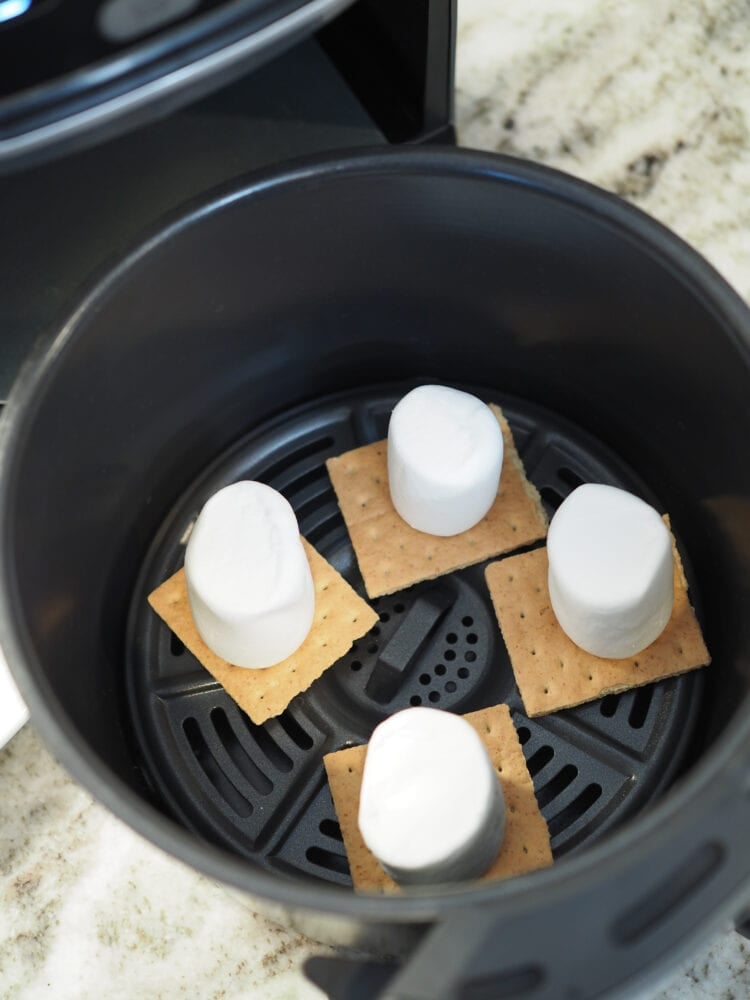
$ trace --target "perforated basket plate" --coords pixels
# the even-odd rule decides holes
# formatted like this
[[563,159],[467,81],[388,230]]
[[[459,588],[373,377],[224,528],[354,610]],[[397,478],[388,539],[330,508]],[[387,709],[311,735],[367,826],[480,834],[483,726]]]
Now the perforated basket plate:
[[[206,498],[225,485],[242,478],[260,479],[280,490],[294,506],[302,532],[364,596],[361,578],[325,467],[326,458],[385,436],[389,414],[402,392],[375,390],[323,400],[258,429],[217,460],[184,496],[166,520],[147,557],[133,597],[127,647],[127,680],[130,708],[142,769],[166,808],[196,833],[274,870],[349,885],[348,867],[322,765],[323,753],[367,740],[375,724],[396,710],[419,703],[462,713],[505,701],[510,706],[557,856],[594,841],[661,793],[677,773],[691,735],[702,678],[698,672],[532,721],[525,717],[483,578],[484,563],[373,602],[381,622],[278,718],[256,727],[147,606],[146,595],[181,565],[190,528]],[[529,477],[539,489],[550,515],[574,486],[588,480],[622,486],[659,505],[633,473],[589,435],[540,408],[473,389],[480,396],[504,406]]]

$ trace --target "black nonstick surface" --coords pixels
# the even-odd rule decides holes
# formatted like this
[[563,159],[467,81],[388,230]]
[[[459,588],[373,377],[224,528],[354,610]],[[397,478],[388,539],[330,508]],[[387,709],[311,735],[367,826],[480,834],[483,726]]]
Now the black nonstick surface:
[[[147,605],[147,594],[181,566],[191,526],[205,500],[224,485],[242,478],[258,479],[280,490],[293,505],[303,533],[364,597],[363,581],[325,467],[326,458],[385,436],[391,408],[406,389],[378,388],[322,399],[261,426],[216,460],[183,496],[163,524],[147,556],[132,599],[126,655],[126,682],[137,757],[156,795],[183,824],[200,835],[274,871],[350,886],[348,866],[322,763],[323,753],[367,741],[375,725],[394,711],[419,703],[462,713],[502,702],[509,703],[557,857],[595,841],[658,796],[678,773],[693,731],[702,679],[699,671],[538,719],[526,717],[484,582],[485,563],[371,602],[380,614],[379,624],[277,718],[255,726]],[[587,433],[543,408],[474,388],[481,397],[503,405],[529,477],[539,489],[549,516],[576,485],[590,480],[625,487],[662,508],[634,472]],[[400,661],[401,684],[394,689],[384,682],[380,661]],[[692,601],[700,609],[687,558]]]

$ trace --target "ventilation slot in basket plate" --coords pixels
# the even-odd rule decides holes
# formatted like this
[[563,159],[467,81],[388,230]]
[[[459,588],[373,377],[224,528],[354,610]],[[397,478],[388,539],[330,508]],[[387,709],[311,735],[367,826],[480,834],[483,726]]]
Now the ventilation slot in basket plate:
[[588,785],[563,809],[548,819],[548,825],[550,836],[554,838],[581,820],[601,797],[603,789],[598,783],[593,782]]
[[[295,481],[299,481],[299,474],[296,479],[290,472],[304,460],[328,451],[335,444],[332,436],[325,435],[314,439],[291,451],[282,450],[281,457],[271,464],[265,467],[261,466],[255,477],[269,484],[279,483],[275,488],[282,490],[293,489]],[[322,463],[316,462],[312,468],[320,475]]]
[[186,718],[183,724],[184,733],[195,759],[206,777],[223,801],[239,816],[244,818],[250,816],[253,811],[253,805],[246,800],[227,776],[226,769],[219,764],[204,738],[200,725],[195,718]]
[[216,708],[211,711],[210,716],[220,742],[239,771],[256,792],[264,796],[269,794],[273,789],[273,783],[259,767],[240,742],[223,708]]

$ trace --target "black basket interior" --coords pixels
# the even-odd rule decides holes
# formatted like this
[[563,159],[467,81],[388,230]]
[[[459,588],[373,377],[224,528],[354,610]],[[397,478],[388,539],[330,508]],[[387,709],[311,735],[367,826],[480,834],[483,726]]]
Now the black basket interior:
[[[241,478],[259,479],[281,490],[294,507],[303,535],[365,596],[361,577],[325,466],[326,458],[385,436],[396,394],[375,389],[315,403],[251,434],[219,459],[184,495],[160,531],[144,565],[132,602],[127,657],[129,704],[137,737],[134,749],[155,792],[173,815],[200,835],[274,870],[351,885],[348,866],[322,762],[323,753],[367,741],[374,726],[392,712],[418,704],[464,713],[502,702],[509,704],[550,833],[555,856],[586,846],[653,800],[679,771],[693,726],[703,675],[692,673],[541,718],[529,719],[524,712],[482,574],[487,562],[373,601],[381,621],[279,717],[255,726],[147,605],[147,594],[181,566],[191,526],[204,501],[220,487]],[[629,468],[582,430],[538,407],[507,400],[504,406],[530,478],[541,492],[549,516],[574,486],[590,480],[625,487],[659,504]]]

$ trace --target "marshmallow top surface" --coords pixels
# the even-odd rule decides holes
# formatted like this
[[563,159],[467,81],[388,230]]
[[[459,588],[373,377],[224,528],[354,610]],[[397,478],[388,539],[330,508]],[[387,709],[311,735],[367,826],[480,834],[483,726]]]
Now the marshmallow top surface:
[[667,550],[671,555],[671,540],[667,528],[655,509],[639,498],[621,489],[601,484],[584,484],[572,492],[555,513],[549,528],[547,543],[550,560],[564,567],[566,582],[582,599],[599,606],[616,608],[638,597],[646,581],[652,579],[657,573]]
[[487,405],[471,394],[445,386],[427,385],[415,388],[402,398],[393,410],[389,427],[389,438],[397,436],[399,445],[413,470],[425,481],[440,489],[451,490],[462,486],[465,479],[482,475],[488,462],[497,454],[498,444],[502,450],[502,433],[496,419]]
[[296,600],[301,587],[301,573],[307,563],[300,539],[296,517],[288,501],[274,489],[260,482],[242,481],[221,489],[206,502],[189,538],[185,558],[185,569],[191,585],[205,603],[224,618],[243,618],[250,610],[255,614],[261,614]]
[[432,708],[414,707],[394,714],[375,729],[368,747],[361,789],[359,817],[360,830],[367,846],[383,864],[402,869],[417,869],[439,863],[462,849],[481,830],[489,815],[498,781],[485,747],[473,727],[459,716]]

